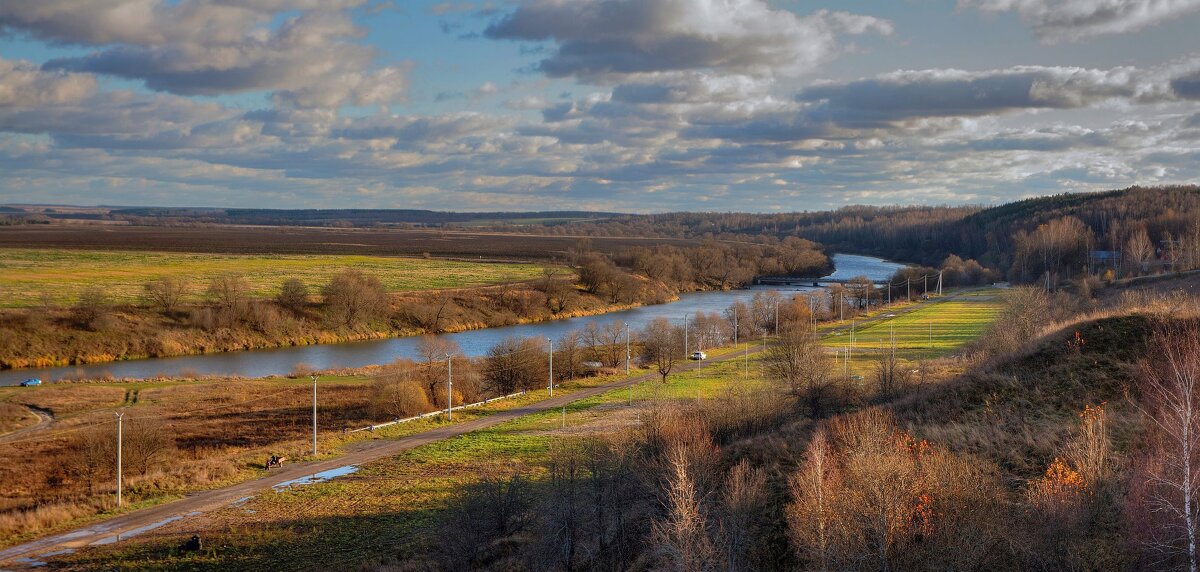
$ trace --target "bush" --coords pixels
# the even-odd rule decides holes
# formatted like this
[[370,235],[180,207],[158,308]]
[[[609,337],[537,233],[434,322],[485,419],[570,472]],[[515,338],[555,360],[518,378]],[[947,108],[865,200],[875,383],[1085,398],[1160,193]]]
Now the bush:
[[290,278],[283,283],[280,291],[276,298],[276,302],[283,308],[296,312],[304,309],[308,302],[308,288],[301,280],[294,278]]
[[375,277],[356,270],[346,270],[333,277],[322,291],[326,312],[326,316],[330,323],[337,327],[354,328],[368,322],[378,319],[386,314],[390,308],[390,303],[386,292],[381,282]]

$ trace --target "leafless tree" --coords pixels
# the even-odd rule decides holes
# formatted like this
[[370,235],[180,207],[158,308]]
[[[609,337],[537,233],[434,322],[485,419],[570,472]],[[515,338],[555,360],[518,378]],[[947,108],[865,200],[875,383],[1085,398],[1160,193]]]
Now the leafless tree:
[[721,499],[721,536],[726,563],[726,570],[733,572],[752,569],[749,564],[756,528],[762,520],[762,514],[769,500],[766,488],[767,477],[764,470],[752,467],[743,457],[727,474]]
[[75,305],[72,309],[72,317],[79,326],[95,331],[107,328],[111,319],[111,314],[107,298],[103,290],[98,287],[92,286],[86,288],[81,292]]
[[144,286],[145,297],[147,301],[165,315],[171,316],[176,313],[183,299],[187,294],[188,286],[185,280],[175,277],[167,276],[147,282]]
[[276,302],[283,308],[296,312],[304,309],[308,302],[308,288],[303,281],[296,278],[288,278],[282,285],[279,293],[276,298]]
[[679,445],[672,448],[667,455],[668,484],[664,492],[667,511],[667,517],[653,526],[653,535],[664,569],[683,571],[702,571],[714,569],[716,563],[715,552],[710,535],[708,516],[703,500],[704,494],[693,475],[694,468],[691,462],[688,447]]
[[1196,571],[1200,561],[1196,543],[1200,528],[1200,375],[1200,330],[1194,325],[1173,327],[1164,326],[1155,336],[1151,345],[1156,351],[1155,356],[1142,364],[1140,381],[1141,406],[1152,426],[1152,452],[1144,470],[1146,489],[1143,509],[1152,520],[1159,520],[1144,540],[1148,549],[1164,562],[1182,565],[1192,572]]
[[122,458],[128,469],[132,474],[146,474],[153,468],[168,458],[174,447],[174,443],[169,436],[171,433],[165,425],[157,419],[139,417],[135,415],[128,415],[123,424]]
[[803,462],[798,470],[788,482],[792,500],[785,510],[789,526],[789,535],[793,546],[815,570],[822,571],[829,570],[831,565],[832,536],[836,525],[835,496],[837,474],[832,447],[823,426],[815,432],[806,449]]
[[889,396],[908,383],[910,377],[910,370],[903,365],[897,354],[897,344],[894,331],[890,331],[888,339],[883,343],[875,360],[875,377],[880,396]]
[[654,365],[662,379],[662,383],[667,383],[669,374],[682,355],[682,332],[666,318],[658,317],[647,324],[642,333],[642,355],[644,360]]
[[819,338],[804,325],[790,324],[781,331],[777,341],[768,346],[764,358],[767,371],[775,379],[786,383],[793,394],[806,400],[809,407],[809,413],[815,417],[824,416],[824,407],[832,382],[831,373],[835,366],[831,357],[821,344]]
[[375,277],[356,270],[345,270],[332,278],[322,291],[328,319],[336,326],[351,328],[381,317],[387,313],[390,307],[390,301],[382,283]]
[[1148,271],[1150,261],[1153,259],[1155,251],[1154,246],[1147,233],[1146,229],[1143,227],[1137,229],[1130,237],[1125,247],[1125,259],[1129,266],[1131,271],[1135,273],[1144,273]]
[[483,378],[486,388],[496,395],[510,394],[517,390],[531,389],[548,385],[548,358],[545,343],[541,338],[525,338],[509,337],[502,340],[488,350],[483,366]]

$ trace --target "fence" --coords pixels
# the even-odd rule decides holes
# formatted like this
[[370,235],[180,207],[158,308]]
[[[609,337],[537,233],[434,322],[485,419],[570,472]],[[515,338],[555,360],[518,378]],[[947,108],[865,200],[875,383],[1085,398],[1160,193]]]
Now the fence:
[[[373,424],[363,428],[344,430],[344,433],[352,433],[364,431],[373,431],[376,429],[423,419],[448,413],[445,409],[429,412],[410,417],[377,424]],[[517,396],[524,395],[525,391],[491,398],[482,401],[464,405],[452,406],[451,411],[481,406],[500,400],[510,398]]]

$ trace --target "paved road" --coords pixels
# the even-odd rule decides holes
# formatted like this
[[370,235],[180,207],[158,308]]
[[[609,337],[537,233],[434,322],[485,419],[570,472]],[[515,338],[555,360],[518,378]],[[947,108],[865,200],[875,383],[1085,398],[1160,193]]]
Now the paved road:
[[[222,508],[282,483],[349,465],[359,465],[390,456],[424,445],[497,425],[527,415],[557,409],[575,401],[595,396],[610,390],[658,378],[657,374],[649,373],[594,387],[559,395],[529,405],[497,412],[487,416],[392,440],[371,441],[337,457],[313,462],[290,464],[265,476],[220,489],[198,492],[179,500],[135,511],[65,533],[58,534],[8,548],[0,551],[0,566],[23,567],[38,561],[39,556],[94,544],[103,544],[115,541],[123,534],[130,535],[148,531],[177,520]],[[718,361],[740,358],[739,354],[709,360]]]
[[[0,566],[23,567],[38,561],[39,556],[94,544],[104,544],[119,540],[121,535],[139,534],[180,519],[226,507],[282,483],[350,465],[359,465],[390,456],[424,445],[497,425],[523,416],[560,408],[574,401],[589,398],[613,389],[657,379],[657,374],[649,373],[607,384],[549,398],[529,405],[502,411],[483,417],[392,440],[371,441],[335,458],[303,463],[295,463],[265,476],[228,487],[191,494],[179,500],[135,511],[81,528],[0,550]],[[915,310],[923,304],[919,304],[855,321],[855,328],[890,318],[888,314],[899,316]],[[834,335],[850,328],[847,323],[822,330],[823,335]],[[714,362],[741,359],[742,355],[736,352],[710,360]],[[970,292],[965,290],[940,300],[950,299]]]

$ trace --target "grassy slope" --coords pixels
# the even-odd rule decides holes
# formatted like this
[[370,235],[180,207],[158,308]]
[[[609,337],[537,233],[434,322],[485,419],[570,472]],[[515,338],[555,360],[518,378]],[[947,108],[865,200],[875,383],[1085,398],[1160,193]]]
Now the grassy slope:
[[0,307],[22,307],[39,304],[44,293],[56,304],[67,305],[74,303],[81,291],[88,286],[101,286],[112,302],[120,304],[141,303],[144,283],[154,279],[167,276],[182,278],[191,283],[190,302],[201,301],[206,282],[213,277],[227,273],[241,274],[249,280],[252,296],[272,297],[287,278],[299,278],[315,293],[335,274],[347,268],[354,268],[378,276],[388,290],[400,292],[476,286],[533,279],[542,275],[542,266],[535,264],[465,262],[434,259],[349,255],[247,255],[23,249],[7,249],[0,258]]
[[[1145,316],[1129,315],[1101,319],[1072,326],[1045,336],[1026,351],[988,369],[971,371],[956,381],[894,406],[897,416],[923,436],[958,451],[974,454],[996,463],[1015,485],[1043,473],[1078,423],[1078,415],[1085,405],[1107,404],[1115,451],[1124,451],[1139,429],[1138,415],[1126,400],[1127,390],[1132,386],[1138,360],[1145,353],[1153,322]],[[1076,349],[1068,345],[1078,331],[1085,344]]]
[[[633,390],[636,407],[628,407],[629,391],[621,388],[568,406],[564,429],[562,413],[547,413],[526,417],[492,428],[415,449],[393,458],[369,464],[353,475],[325,483],[258,497],[242,505],[200,517],[194,522],[169,526],[122,546],[91,550],[71,558],[72,564],[83,568],[120,566],[132,570],[184,565],[192,569],[253,569],[267,566],[344,567],[352,563],[419,558],[437,542],[427,534],[436,516],[455,489],[488,473],[506,475],[516,472],[537,479],[550,448],[556,443],[636,424],[640,410],[666,399],[719,398],[731,389],[761,387],[769,384],[761,376],[760,354],[751,350],[749,364],[742,360],[702,366],[690,361],[672,375],[670,384],[644,383]],[[179,559],[171,549],[187,531],[202,529],[213,550]],[[942,317],[962,313],[959,304],[933,303],[916,311]],[[901,343],[919,348],[924,330],[897,327]],[[964,332],[982,329],[994,312],[978,312]],[[989,296],[978,296],[965,303],[991,308],[994,304]],[[713,349],[713,356],[745,350]],[[953,347],[949,342],[937,349],[944,354]]]

